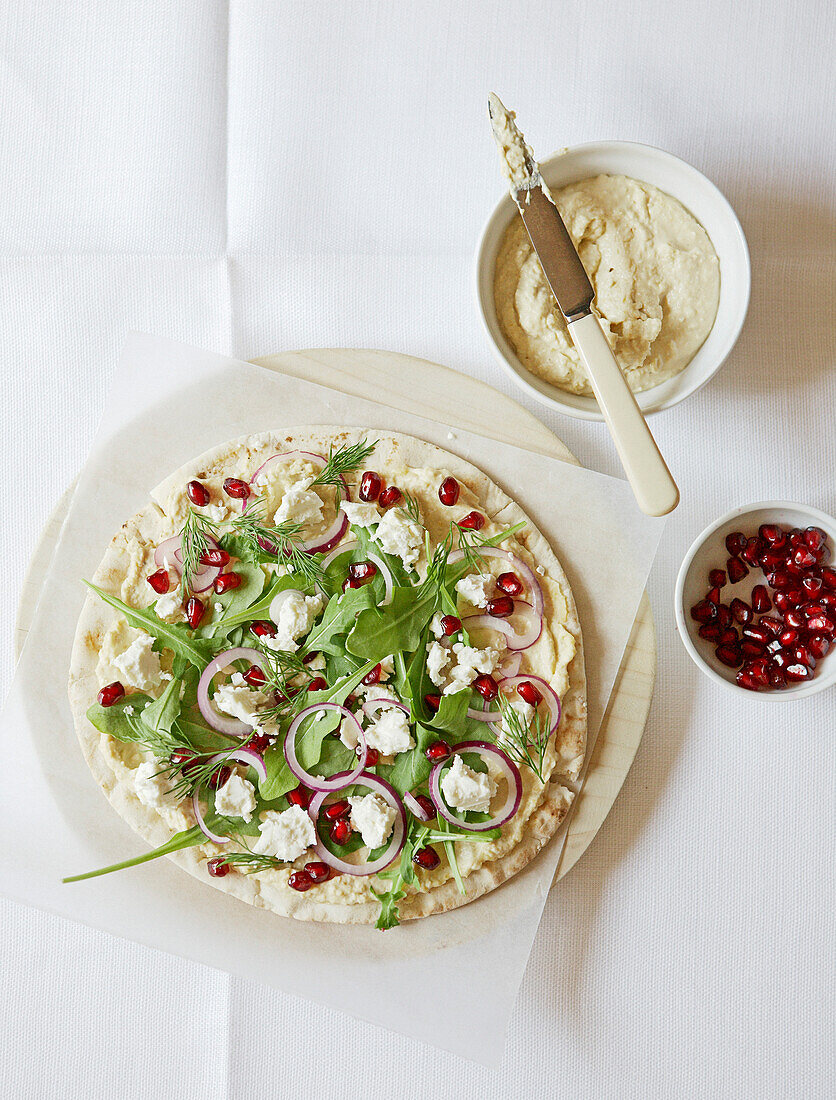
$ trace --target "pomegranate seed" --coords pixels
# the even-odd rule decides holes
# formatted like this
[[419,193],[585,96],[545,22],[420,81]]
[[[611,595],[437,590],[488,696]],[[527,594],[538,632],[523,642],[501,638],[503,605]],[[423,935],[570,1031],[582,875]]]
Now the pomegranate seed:
[[362,582],[356,580],[348,576],[343,583],[342,587],[342,591],[357,589],[362,587]]
[[293,805],[299,806],[303,809],[307,809],[311,798],[310,792],[304,787],[300,785],[288,792],[286,796],[289,802]]
[[741,599],[735,597],[732,601],[730,607],[733,618],[739,623],[745,624],[751,622],[753,615],[752,609]]
[[800,682],[808,680],[812,677],[812,671],[806,664],[800,663],[795,663],[787,666],[784,672],[787,681],[792,682]]
[[751,672],[745,669],[741,669],[737,674],[736,681],[738,685],[748,690],[755,691],[760,690],[760,683],[752,676]]
[[434,848],[429,845],[419,849],[413,853],[412,862],[424,869],[429,870],[435,869],[440,864],[440,857]]
[[173,751],[169,758],[171,764],[184,772],[188,770],[188,765],[197,760],[197,753],[190,749],[182,748]]
[[206,549],[200,556],[199,560],[200,564],[215,567],[224,567],[230,562],[230,556],[228,552],[222,549]]
[[831,646],[830,640],[822,634],[812,634],[807,641],[807,648],[812,655],[817,659],[821,659],[826,656]]
[[424,699],[426,704],[432,711],[437,712],[440,706],[441,695],[433,693],[424,694]]
[[205,607],[202,601],[198,598],[193,596],[188,599],[185,606],[185,610],[187,622],[190,628],[195,629],[198,627],[205,612]]
[[477,511],[471,511],[456,523],[461,528],[469,530],[481,530],[486,521],[485,516]]
[[[367,747],[366,754],[366,761],[365,763],[367,767],[375,767],[379,762],[379,751],[376,749],[371,747]],[[355,749],[355,754],[359,760],[362,751],[358,743]]]
[[799,663],[806,664],[811,670],[815,668],[817,663],[815,656],[809,651],[807,647],[803,645],[798,645],[792,651],[793,660]]
[[714,588],[720,588],[724,587],[727,581],[726,571],[716,568],[709,571],[708,577],[710,585]]
[[343,818],[335,821],[330,830],[330,836],[333,842],[339,845],[344,845],[348,841],[352,834],[352,830],[349,821]]
[[510,571],[499,574],[496,581],[498,588],[508,595],[513,597],[521,594],[523,590],[523,586],[522,582],[515,572]]
[[754,536],[748,539],[746,548],[741,553],[742,558],[751,565],[758,565],[760,556],[767,548],[762,540],[758,536]]
[[171,583],[167,569],[162,568],[147,577],[147,582],[155,592],[162,595],[169,591]]
[[774,572],[772,580],[772,586],[776,589],[784,591],[792,588],[796,584],[795,579],[785,568]]
[[727,549],[730,555],[735,556],[739,555],[746,546],[747,542],[747,537],[740,532],[734,532],[726,536],[725,543]]
[[819,601],[827,608],[827,614],[832,618],[836,618],[836,593],[822,592],[819,597]]
[[743,579],[749,572],[748,567],[738,558],[729,558],[727,562],[726,567],[729,578],[732,583],[736,583]]
[[428,760],[435,762],[447,759],[451,755],[452,749],[446,741],[438,740],[429,745],[425,751],[425,755]]
[[739,640],[736,628],[730,627],[721,632],[719,640],[720,644],[725,645],[736,645]]
[[335,821],[350,814],[350,805],[347,799],[343,798],[333,802],[324,807],[323,812],[326,818],[331,821]]
[[486,606],[486,613],[494,617],[505,618],[509,617],[514,611],[514,601],[510,596],[504,595],[489,600]]
[[309,684],[307,690],[310,692],[320,691],[326,689],[328,686],[327,680],[321,676],[317,676],[312,679]]
[[288,879],[288,885],[297,892],[305,892],[314,885],[314,881],[306,870],[292,872]]
[[836,633],[836,623],[830,618],[823,616],[816,616],[806,621],[807,629],[813,633],[827,635],[831,637]]
[[243,674],[243,678],[248,685],[253,688],[257,688],[261,687],[267,682],[267,678],[262,669],[255,665],[251,665]]
[[806,621],[805,617],[801,611],[795,608],[790,608],[784,615],[784,621],[787,627],[800,628],[804,626]]
[[735,668],[741,665],[743,657],[739,646],[727,645],[721,645],[714,650],[717,657],[721,662],[729,667]]
[[213,771],[210,775],[207,781],[209,786],[215,789],[222,787],[227,782],[231,775],[231,768],[226,765],[222,765]]
[[719,605],[720,601],[720,587],[714,587],[709,590],[706,597],[707,601],[716,605]]
[[810,568],[816,564],[816,557],[810,549],[806,546],[802,546],[795,550],[792,560],[795,565],[802,568]]
[[229,872],[230,867],[223,857],[216,857],[207,861],[207,869],[209,874],[213,877],[223,877]]
[[364,685],[369,686],[379,683],[382,675],[382,667],[381,663],[379,663],[363,677],[362,682]]
[[817,564],[822,565],[831,559],[831,552],[828,546],[825,545],[811,551],[815,556]]
[[706,600],[702,600],[691,608],[690,613],[692,618],[696,621],[702,623],[706,623],[715,619],[718,613],[718,609],[716,605]]
[[444,615],[441,619],[441,625],[445,636],[451,636],[461,631],[462,627],[461,621],[457,616],[449,615]]
[[483,674],[478,676],[474,681],[473,686],[482,697],[484,699],[489,702],[496,698],[498,691],[498,687],[494,678],[488,674]]
[[717,614],[716,619],[721,628],[726,628],[731,624],[732,618],[730,609],[727,605],[721,604],[717,609]]
[[827,614],[827,608],[821,601],[811,601],[801,606],[800,610],[808,619],[817,616]]
[[750,639],[744,639],[740,644],[740,648],[743,654],[748,657],[761,657],[766,651],[766,646],[762,643],[758,641]]
[[715,641],[720,638],[721,630],[720,624],[716,623],[705,623],[698,628],[698,635],[705,640]]
[[250,488],[246,481],[235,478],[226,478],[223,483],[223,488],[228,496],[238,499],[247,499],[250,494]]
[[305,665],[309,664],[319,656],[319,651],[310,651],[302,657],[302,663]]
[[802,545],[804,541],[803,534],[800,528],[793,528],[788,534],[788,536],[790,543],[794,548]]
[[751,604],[754,611],[759,614],[767,612],[771,610],[772,604],[765,585],[755,585],[751,594]]
[[804,541],[808,548],[815,551],[827,543],[828,539],[827,533],[820,528],[815,526],[810,526],[804,531],[803,535]]
[[836,569],[826,567],[821,570],[820,575],[823,583],[825,587],[831,590],[836,590]]
[[759,624],[745,626],[742,631],[742,635],[747,638],[757,641],[765,645],[769,640],[771,636],[768,631]]
[[768,631],[771,635],[775,636],[779,634],[783,628],[783,624],[781,620],[774,616],[762,616],[758,625]]
[[801,587],[807,595],[815,597],[823,590],[823,580],[819,577],[810,575],[803,578],[801,582]]
[[793,661],[788,651],[782,651],[774,653],[772,660],[775,667],[779,668],[783,670]]
[[442,504],[446,506],[454,506],[459,498],[460,488],[458,481],[450,475],[442,481],[437,494]]
[[330,879],[331,875],[331,868],[325,863],[321,861],[312,861],[304,865],[304,871],[309,877],[314,884],[320,884]]
[[776,609],[782,612],[785,612],[795,605],[787,591],[779,591],[775,593],[774,604]]
[[378,498],[383,484],[380,475],[373,471],[365,471],[361,478],[359,493],[360,500],[366,502],[375,502]]
[[777,640],[783,648],[790,648],[798,641],[799,635],[798,630],[793,628],[789,628],[782,631]]
[[437,814],[436,807],[430,798],[425,795],[419,794],[414,796],[416,800],[424,812],[428,821],[436,818]]
[[766,644],[766,650],[767,652],[773,655],[781,650],[781,643],[779,639],[774,638]]
[[759,563],[761,567],[766,573],[774,570],[781,566],[786,560],[784,554],[774,549],[768,549],[760,556]]
[[362,583],[369,581],[377,574],[378,570],[376,565],[370,561],[364,561],[350,564],[348,570],[349,576],[353,579]]
[[277,631],[276,625],[270,621],[264,620],[259,620],[250,624],[250,631],[258,637],[274,636]]
[[125,696],[125,688],[119,681],[115,681],[101,688],[97,697],[99,705],[105,708],[111,707],[119,700]]
[[783,689],[786,685],[785,673],[781,669],[774,667],[770,667],[768,674],[769,684],[772,689]]
[[785,538],[785,533],[778,525],[770,524],[762,524],[759,528],[758,535],[765,541],[772,545],[782,542]]
[[187,494],[190,501],[195,505],[199,507],[204,507],[210,502],[210,493],[203,484],[196,480],[192,480],[187,485]]
[[378,503],[381,508],[388,508],[394,506],[401,500],[402,496],[400,489],[395,486],[390,486],[380,491],[378,499]]
[[223,573],[216,577],[213,583],[213,589],[216,594],[220,594],[238,587],[241,583],[241,579],[240,575],[232,571]]
[[542,701],[542,694],[534,684],[529,681],[524,681],[517,686],[517,693],[525,702],[534,707],[538,706]]
[[262,755],[270,745],[270,739],[265,733],[254,733],[246,743],[246,747]]

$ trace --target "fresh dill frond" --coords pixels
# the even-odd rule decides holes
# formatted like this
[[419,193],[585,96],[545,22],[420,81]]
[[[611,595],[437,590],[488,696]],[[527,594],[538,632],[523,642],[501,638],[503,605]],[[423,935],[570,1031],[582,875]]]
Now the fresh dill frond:
[[250,498],[246,512],[230,521],[229,525],[234,533],[242,538],[244,551],[249,551],[250,559],[257,562],[261,553],[275,554],[279,563],[286,565],[290,571],[300,576],[306,585],[315,585],[323,579],[324,573],[318,559],[307,552],[301,544],[302,524],[286,521],[278,525],[266,523],[266,501],[260,497]]
[[322,485],[331,485],[338,489],[343,487],[342,479],[348,474],[352,473],[360,467],[374,450],[379,440],[373,441],[370,445],[365,438],[355,444],[346,444],[336,449],[331,446],[326,464],[313,481],[311,486]]
[[279,868],[285,865],[275,857],[254,853],[250,851],[225,854],[221,859],[221,863],[236,869],[240,869],[244,874],[252,874],[271,869]]
[[478,553],[478,549],[486,543],[486,539],[476,531],[468,528],[463,528],[459,523],[451,522],[451,538],[455,530],[457,549],[461,551],[464,559],[469,568],[481,572],[487,571],[484,560]]
[[405,490],[402,494],[402,501],[397,510],[422,527],[424,526],[418,501]]
[[280,701],[258,713],[259,723],[270,722],[278,724],[292,716],[302,709],[305,702],[308,683],[313,679],[313,674],[299,653],[283,650],[270,650],[259,637],[254,646],[262,656],[260,666],[267,679],[265,684],[261,690],[266,694],[275,693]]
[[185,748],[191,749],[191,746],[185,738],[165,729],[152,729],[142,721],[141,714],[129,715],[122,710],[130,731],[130,737],[123,731],[120,735],[119,740],[135,744],[144,751],[150,753],[159,758],[167,758],[175,750]]
[[541,783],[545,782],[543,771],[544,761],[550,738],[550,727],[539,712],[535,713],[532,722],[527,723],[522,716],[511,704],[507,698],[500,693],[497,699],[502,717],[501,721],[502,739],[501,747],[517,764],[531,768]]
[[218,525],[207,517],[190,506],[180,535],[181,541],[182,565],[180,583],[180,594],[184,601],[189,595],[189,580],[199,568],[202,555],[209,547],[209,538],[215,536]]

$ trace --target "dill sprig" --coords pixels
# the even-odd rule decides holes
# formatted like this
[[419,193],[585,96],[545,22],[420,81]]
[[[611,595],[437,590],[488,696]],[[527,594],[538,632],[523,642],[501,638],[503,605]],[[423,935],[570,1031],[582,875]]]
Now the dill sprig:
[[379,440],[373,441],[370,445],[365,438],[356,444],[347,444],[335,449],[331,446],[326,464],[313,481],[311,485],[331,485],[338,489],[343,487],[342,478],[358,469],[374,450]]
[[483,558],[477,553],[478,549],[486,543],[487,539],[474,530],[466,528],[455,522],[451,522],[451,539],[455,530],[457,548],[462,552],[463,557],[469,568],[481,572],[485,572],[487,568]]
[[404,491],[402,495],[402,501],[396,510],[422,527],[424,526],[418,501],[408,492]]
[[186,738],[166,729],[154,729],[144,723],[141,718],[141,713],[132,715],[125,712],[123,707],[123,713],[132,736],[127,736],[124,731],[120,731],[119,741],[127,741],[137,745],[144,751],[152,753],[156,758],[168,758],[176,749],[193,748]]
[[252,874],[275,868],[287,866],[275,857],[246,851],[242,852],[228,853],[222,857],[221,862],[225,865],[241,870],[246,874]]
[[182,566],[180,582],[180,593],[183,601],[189,596],[189,580],[199,568],[201,555],[209,548],[209,538],[216,534],[218,525],[202,513],[196,511],[190,506],[180,535],[181,539]]
[[497,699],[502,716],[501,723],[501,747],[515,762],[532,770],[541,783],[545,782],[543,771],[544,761],[550,738],[550,727],[539,712],[535,713],[532,722],[527,723],[519,712],[514,708],[506,697],[500,694]]
[[302,524],[286,521],[278,525],[266,523],[266,501],[261,496],[249,499],[247,510],[228,523],[234,533],[240,536],[244,544],[243,549],[248,550],[253,561],[257,561],[260,553],[275,553],[280,564],[285,564],[290,571],[300,576],[306,585],[314,585],[322,581],[324,574],[320,561],[300,545]]
[[255,640],[255,646],[264,658],[259,664],[268,681],[262,689],[264,693],[277,692],[282,701],[270,707],[258,712],[259,723],[268,722],[279,723],[301,711],[305,702],[307,685],[313,678],[313,674],[298,652],[269,649],[260,638]]

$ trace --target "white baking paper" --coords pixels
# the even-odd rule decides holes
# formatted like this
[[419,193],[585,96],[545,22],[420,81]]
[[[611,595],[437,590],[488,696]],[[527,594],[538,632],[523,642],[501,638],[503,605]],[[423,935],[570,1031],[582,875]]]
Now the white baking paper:
[[91,575],[116,528],[146,502],[149,489],[167,473],[214,444],[244,434],[305,424],[325,424],[407,432],[442,446],[477,464],[518,501],[550,540],[572,583],[584,632],[589,694],[589,742],[593,744],[664,524],[639,513],[627,483],[458,429],[450,439],[449,426],[239,361],[153,337],[136,335],[127,343],[91,456],[81,475],[58,540],[0,725],[7,760],[14,761],[15,783],[5,782],[0,813],[0,889],[9,897],[119,935],[320,1002],[490,1066],[501,1060],[506,1028],[562,847],[558,839],[509,883],[469,906],[382,933],[370,928],[306,924],[254,909],[194,880],[166,860],[83,883],[62,886],[62,876],[118,861],[143,850],[143,843],[112,810],[93,781],[77,744],[65,690],[74,627],[85,595],[80,578]]

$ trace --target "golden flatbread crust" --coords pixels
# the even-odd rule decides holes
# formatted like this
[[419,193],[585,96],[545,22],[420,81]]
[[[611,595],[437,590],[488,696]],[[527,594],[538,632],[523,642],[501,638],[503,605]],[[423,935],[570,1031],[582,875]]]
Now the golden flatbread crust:
[[[564,782],[578,777],[585,750],[587,717],[582,635],[569,582],[549,543],[527,515],[490,478],[466,460],[422,440],[398,432],[379,436],[372,466],[406,489],[413,471],[428,470],[455,476],[463,487],[456,516],[475,506],[506,526],[524,519],[528,526],[516,536],[532,561],[545,571],[544,581],[557,588],[563,601],[561,626],[573,637],[575,649],[561,694],[562,716],[556,739],[556,765],[528,819],[522,836],[511,848],[465,875],[466,896],[461,894],[452,879],[401,900],[400,917],[406,920],[451,910],[470,902],[501,885],[525,867],[555,834],[571,805],[573,792]],[[181,467],[151,491],[151,503],[122,527],[113,540],[92,580],[136,607],[151,603],[144,578],[151,570],[155,545],[180,529],[184,517],[183,488],[194,477],[219,493],[224,477],[248,477],[272,453],[293,449],[321,452],[377,434],[353,428],[302,427],[289,432],[263,433],[221,444]],[[159,810],[141,804],[133,790],[132,769],[138,762],[133,750],[94,729],[85,715],[101,684],[96,672],[106,635],[121,621],[117,612],[90,593],[80,616],[72,655],[69,692],[78,737],[91,772],[116,811],[151,846],[163,845],[175,831],[192,826],[192,817],[181,807]],[[222,850],[208,843],[167,856],[204,883],[257,907],[297,919],[338,923],[367,924],[376,921],[380,905],[374,900],[318,901],[316,889],[303,894],[289,889],[284,870],[250,875],[231,873],[222,878],[210,877],[205,862]],[[451,515],[432,494],[422,492],[420,502],[427,524],[448,523]]]

